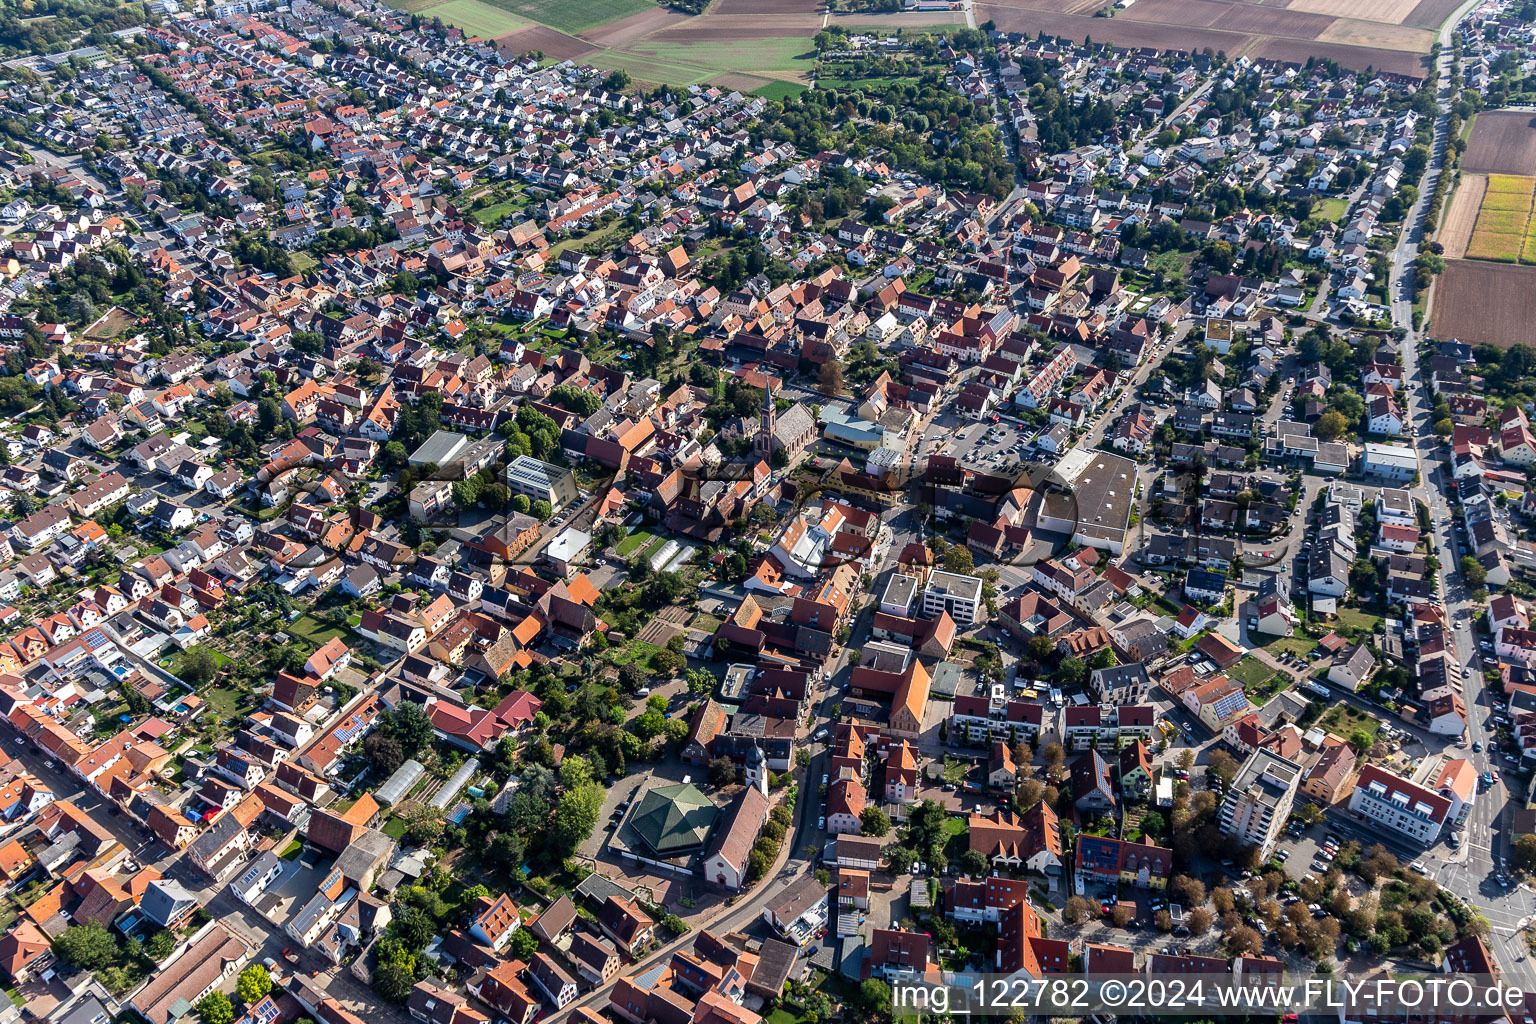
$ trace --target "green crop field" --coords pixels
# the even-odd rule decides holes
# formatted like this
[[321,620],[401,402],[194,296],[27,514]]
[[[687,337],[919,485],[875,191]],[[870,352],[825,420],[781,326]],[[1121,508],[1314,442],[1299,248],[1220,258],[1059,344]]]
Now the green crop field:
[[649,0],[487,0],[491,5],[520,17],[571,34],[583,32],[632,15],[656,9],[656,4]]
[[1465,254],[1468,258],[1500,262],[1536,262],[1536,223],[1532,219],[1532,205],[1536,190],[1536,177],[1494,174],[1488,176],[1487,189],[1478,208],[1475,224]]
[[775,81],[753,90],[751,94],[771,100],[784,100],[794,98],[804,91],[806,87],[792,82]]
[[394,0],[392,6],[408,13],[418,13],[426,17],[441,19],[446,24],[458,28],[471,35],[492,38],[530,27],[531,22],[485,0],[448,0],[438,3],[424,3],[420,0]]

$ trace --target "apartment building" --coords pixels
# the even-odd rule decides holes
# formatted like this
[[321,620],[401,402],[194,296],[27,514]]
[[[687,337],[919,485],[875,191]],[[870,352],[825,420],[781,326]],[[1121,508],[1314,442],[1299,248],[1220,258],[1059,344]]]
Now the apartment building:
[[945,611],[958,626],[969,626],[977,621],[982,601],[982,581],[979,577],[962,575],[936,570],[931,574],[923,595],[923,612],[926,617],[933,618]]
[[1452,804],[1448,798],[1374,765],[1367,765],[1361,771],[1348,805],[1350,810],[1427,846],[1435,841],[1447,819]]
[[1235,778],[1221,809],[1220,826],[1223,833],[1231,835],[1244,844],[1259,847],[1265,860],[1273,853],[1276,841],[1288,818],[1303,771],[1300,765],[1265,749],[1257,749],[1246,760]]

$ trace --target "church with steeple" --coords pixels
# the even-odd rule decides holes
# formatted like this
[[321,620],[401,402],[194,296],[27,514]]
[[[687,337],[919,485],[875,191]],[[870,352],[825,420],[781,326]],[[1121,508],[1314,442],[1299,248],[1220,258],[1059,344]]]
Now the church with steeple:
[[803,452],[815,439],[816,431],[815,421],[808,408],[799,403],[791,404],[780,417],[772,391],[772,378],[768,378],[760,414],[759,426],[754,442],[754,453],[771,463],[776,452],[783,452],[786,461],[791,461]]

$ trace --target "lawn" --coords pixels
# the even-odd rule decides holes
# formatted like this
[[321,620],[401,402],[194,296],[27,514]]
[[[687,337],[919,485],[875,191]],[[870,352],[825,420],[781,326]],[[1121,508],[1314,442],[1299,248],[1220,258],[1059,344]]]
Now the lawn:
[[335,627],[326,625],[311,615],[305,614],[287,625],[286,630],[291,633],[309,640],[318,646],[322,645],[334,637],[343,636],[343,631]]
[[1188,269],[1191,257],[1176,250],[1169,250],[1151,257],[1148,263],[1148,269],[1152,271],[1159,271],[1166,275],[1171,274],[1182,274]]
[[1227,674],[1243,684],[1244,691],[1256,704],[1261,704],[1287,687],[1291,679],[1284,673],[1277,673],[1261,660],[1249,655],[1236,664]]
[[317,266],[317,262],[311,256],[306,253],[297,251],[290,254],[290,263],[295,272],[299,273],[303,273]]
[[623,647],[610,653],[609,660],[614,666],[619,667],[633,662],[648,670],[651,657],[661,649],[655,645],[639,640],[631,640]]
[[1313,209],[1313,215],[1335,223],[1342,221],[1348,209],[1348,203],[1346,199],[1338,197],[1331,197],[1318,202]]
[[[944,781],[957,785],[961,784],[964,780],[970,766],[966,761],[946,761],[944,767]],[[959,822],[959,819],[948,819],[950,820]]]
[[631,533],[616,546],[616,552],[622,557],[627,558],[638,549],[655,539],[654,534],[644,530],[639,530]]
[[1381,723],[1371,715],[1346,705],[1341,704],[1333,707],[1320,720],[1318,724],[1327,731],[1345,738],[1357,730],[1366,730],[1373,741],[1380,729]]
[[[486,0],[490,5],[525,19],[537,22],[560,31],[574,34],[589,30],[632,15],[656,9],[655,4],[648,0]],[[432,8],[432,13],[435,17],[439,8]]]
[[403,837],[408,827],[408,822],[402,817],[395,816],[389,819],[383,826],[381,831],[398,841]]
[[795,83],[778,81],[771,82],[752,91],[751,95],[757,96],[771,100],[785,100],[794,98],[804,91],[806,87]]
[[480,0],[449,0],[433,6],[427,12],[431,18],[441,18],[444,23],[457,27],[472,35],[492,38],[530,27],[530,21],[513,13],[510,8]]
[[1346,630],[1367,633],[1373,633],[1382,622],[1382,617],[1365,612],[1355,608],[1340,608],[1337,615],[1341,631]]
[[238,691],[222,687],[210,687],[201,694],[208,706],[216,712],[221,720],[231,722],[238,722],[241,717],[238,707],[243,695]]
[[522,203],[516,200],[508,200],[475,211],[471,214],[481,225],[492,228],[499,227],[504,219],[521,208]]
[[1304,657],[1317,647],[1317,642],[1309,637],[1301,636],[1293,636],[1289,637],[1278,637],[1263,646],[1272,653],[1289,653]]

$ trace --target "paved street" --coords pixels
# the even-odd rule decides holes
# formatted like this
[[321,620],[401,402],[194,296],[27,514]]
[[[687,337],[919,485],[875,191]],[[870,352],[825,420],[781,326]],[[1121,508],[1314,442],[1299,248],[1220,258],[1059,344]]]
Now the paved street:
[[[1449,476],[1448,450],[1430,431],[1431,397],[1426,373],[1418,360],[1419,333],[1412,328],[1412,275],[1428,201],[1443,170],[1447,141],[1447,118],[1453,91],[1450,81],[1451,57],[1450,40],[1454,27],[1478,2],[1469,0],[1441,27],[1438,100],[1442,110],[1436,122],[1432,153],[1422,181],[1418,201],[1408,215],[1393,255],[1389,292],[1394,323],[1409,330],[1403,348],[1409,419],[1419,436],[1411,441],[1421,463],[1420,483],[1412,493],[1428,505],[1435,528],[1431,542],[1444,569],[1444,601],[1452,624],[1457,660],[1465,666],[1464,695],[1469,717],[1469,741],[1488,738],[1484,722],[1490,710],[1472,626],[1474,613],[1468,588],[1459,573],[1451,511],[1444,497]],[[1444,887],[1479,908],[1494,929],[1489,943],[1506,979],[1529,990],[1536,987],[1536,975],[1523,939],[1514,928],[1536,909],[1531,892],[1523,886],[1505,890],[1492,878],[1500,858],[1508,855],[1507,792],[1501,784],[1479,795],[1463,834],[1463,854],[1453,858],[1443,844],[1430,854],[1436,878]],[[1474,751],[1469,748],[1460,753],[1472,760],[1479,772],[1496,766],[1493,750]]]

